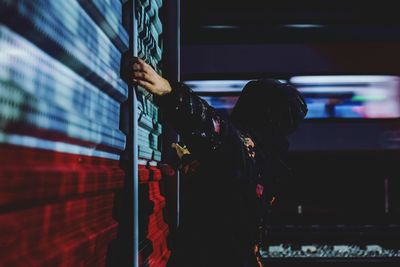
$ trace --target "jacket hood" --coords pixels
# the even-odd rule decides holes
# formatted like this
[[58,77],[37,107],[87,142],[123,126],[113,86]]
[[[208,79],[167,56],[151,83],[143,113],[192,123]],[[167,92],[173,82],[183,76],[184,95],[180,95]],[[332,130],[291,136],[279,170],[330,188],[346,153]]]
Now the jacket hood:
[[232,122],[240,129],[252,129],[260,134],[265,133],[272,135],[281,135],[286,136],[293,132],[304,119],[308,110],[304,99],[294,86],[271,79],[263,79],[251,81],[245,85],[237,102],[232,112],[231,117]]

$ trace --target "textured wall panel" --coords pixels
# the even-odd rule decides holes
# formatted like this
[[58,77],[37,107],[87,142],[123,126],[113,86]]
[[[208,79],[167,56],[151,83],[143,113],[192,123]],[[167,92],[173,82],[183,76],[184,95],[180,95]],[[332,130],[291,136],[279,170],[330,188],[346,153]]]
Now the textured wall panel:
[[[161,172],[158,167],[161,160],[161,150],[162,146],[161,139],[163,130],[159,118],[159,112],[158,108],[152,101],[152,97],[146,92],[139,87],[138,96],[138,110],[139,114],[138,123],[138,148],[140,164],[139,169],[139,266],[161,267],[166,265],[170,255],[170,251],[167,245],[167,238],[169,233],[169,229],[164,216],[164,212],[166,205],[166,199],[160,189],[163,182]],[[138,21],[138,38],[137,42],[138,52],[138,56],[150,64],[157,72],[161,73],[162,69],[161,62],[163,49],[162,26],[159,15],[162,1],[137,0],[136,17]]]
[[127,99],[127,86],[120,78],[120,66],[121,56],[128,48],[128,35],[122,25],[122,3],[118,1],[54,1],[0,0],[0,237],[0,266],[105,266],[109,243],[117,236],[118,223],[113,218],[115,193],[124,186],[125,173],[120,167],[120,155],[126,145],[126,136],[120,129],[120,104]]

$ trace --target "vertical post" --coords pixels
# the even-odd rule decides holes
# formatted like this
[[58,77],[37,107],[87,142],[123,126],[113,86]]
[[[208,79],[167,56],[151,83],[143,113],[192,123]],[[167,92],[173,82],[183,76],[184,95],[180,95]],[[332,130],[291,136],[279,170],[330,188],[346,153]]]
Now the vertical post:
[[[176,32],[177,40],[177,52],[176,50],[177,58],[177,63],[176,61],[177,67],[177,80],[179,81],[181,80],[180,73],[180,47],[181,43],[180,36],[180,0],[176,0],[176,9],[177,13],[175,18],[177,26],[176,24],[177,34]],[[180,219],[180,174],[178,171],[177,178],[177,227],[179,227]],[[178,135],[178,142],[179,140],[180,139]]]
[[[133,212],[133,266],[138,267],[139,261],[139,219],[138,221],[139,213],[139,194],[138,163],[138,136],[137,138],[138,130],[138,108],[137,97],[135,87],[130,87],[130,93],[132,96],[132,100],[130,110],[130,118],[131,132],[132,152],[131,156],[132,158],[132,165],[131,166],[133,174]],[[138,34],[137,29],[136,6],[136,0],[131,0],[131,12],[130,49],[132,58],[138,54],[137,48]]]

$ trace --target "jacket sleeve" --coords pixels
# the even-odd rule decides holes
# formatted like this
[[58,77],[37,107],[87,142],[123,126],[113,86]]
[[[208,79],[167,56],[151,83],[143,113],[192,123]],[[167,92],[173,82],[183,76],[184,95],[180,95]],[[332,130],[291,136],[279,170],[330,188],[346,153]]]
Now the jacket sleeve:
[[171,84],[172,92],[163,96],[155,97],[155,100],[163,112],[163,119],[169,124],[181,135],[185,143],[189,146],[191,151],[197,154],[217,150],[226,139],[233,134],[233,129],[228,120],[219,115],[217,111],[204,100],[195,94],[189,87],[182,83]]
[[194,155],[192,154],[185,154],[181,159],[181,164],[180,168],[184,175],[189,176],[189,177],[194,175],[200,165],[200,162],[192,156]]

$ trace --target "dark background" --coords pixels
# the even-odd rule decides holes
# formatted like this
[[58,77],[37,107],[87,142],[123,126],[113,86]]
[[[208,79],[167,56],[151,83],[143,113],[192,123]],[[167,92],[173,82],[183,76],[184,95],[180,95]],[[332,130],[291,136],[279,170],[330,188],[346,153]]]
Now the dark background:
[[[399,75],[400,65],[400,17],[394,3],[389,1],[307,1],[205,1],[181,1],[181,79],[185,80],[274,78],[285,79],[297,75]],[[307,121],[290,137],[291,145],[289,160],[295,175],[288,184],[283,197],[277,205],[271,225],[276,228],[272,235],[275,242],[289,242],[295,240],[302,242],[327,242],[356,243],[365,238],[366,242],[387,242],[399,245],[398,230],[400,210],[400,141],[387,137],[393,133],[399,135],[400,119],[312,119]],[[292,225],[304,227],[309,230],[287,231]],[[373,235],[369,229],[375,229]]]

